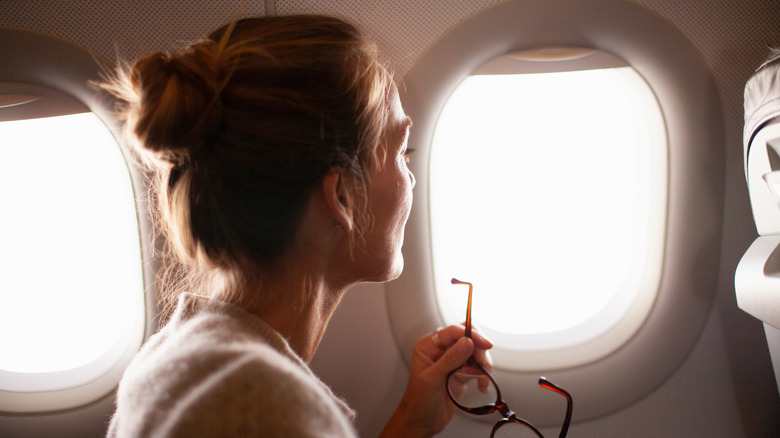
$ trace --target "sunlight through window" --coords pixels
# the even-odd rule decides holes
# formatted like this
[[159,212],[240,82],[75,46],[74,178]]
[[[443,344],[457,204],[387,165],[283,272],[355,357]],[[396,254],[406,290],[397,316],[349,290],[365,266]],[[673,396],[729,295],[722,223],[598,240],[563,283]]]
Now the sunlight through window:
[[[137,325],[139,302],[138,297],[143,291],[139,230],[130,175],[122,154],[110,132],[93,113],[85,113],[57,117],[0,122],[0,190],[4,205],[0,238],[0,270],[3,280],[0,296],[0,370],[15,373],[49,373],[76,369],[103,359],[105,368],[112,366],[118,357],[116,344],[124,342],[120,350],[126,347],[129,328]],[[1,381],[0,390],[26,390],[14,387],[14,382]],[[75,386],[84,381],[68,381],[60,385]],[[34,390],[58,389],[49,387]]]
[[450,284],[452,276],[475,284],[473,321],[504,349],[533,351],[564,348],[597,338],[619,323],[639,301],[646,308],[638,314],[637,328],[652,304],[660,272],[664,228],[667,155],[663,120],[651,89],[631,67],[553,73],[476,75],[465,78],[448,100],[435,129],[430,158],[430,214],[436,295],[445,322],[462,322],[465,309],[465,291]]

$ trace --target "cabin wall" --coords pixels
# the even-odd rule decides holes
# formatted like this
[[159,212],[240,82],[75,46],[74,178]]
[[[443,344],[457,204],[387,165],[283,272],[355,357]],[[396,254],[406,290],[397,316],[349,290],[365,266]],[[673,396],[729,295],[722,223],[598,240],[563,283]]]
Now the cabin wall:
[[[739,259],[756,236],[744,179],[742,145],[742,92],[745,82],[769,52],[768,46],[780,47],[780,3],[775,0],[639,0],[641,4],[661,14],[681,29],[703,54],[716,79],[721,96],[726,139],[726,169],[723,244],[716,298],[701,337],[685,363],[659,388],[631,406],[601,418],[574,424],[569,435],[579,437],[628,436],[699,436],[754,437],[776,436],[780,431],[780,402],[761,323],[737,308],[734,290],[734,272]],[[266,1],[171,1],[144,2],[127,0],[87,1],[0,0],[0,26],[14,26],[39,30],[72,40],[112,61],[132,58],[154,50],[162,50],[195,39],[231,19],[242,3],[248,3],[244,14],[264,14]],[[406,382],[406,367],[392,337],[385,305],[385,288],[378,284],[359,285],[349,292],[334,317],[312,367],[358,411],[357,425],[364,437],[377,434],[399,400]],[[358,22],[378,41],[383,52],[389,56],[400,79],[436,39],[465,18],[497,2],[489,0],[407,0],[357,1],[280,0],[269,3],[278,14],[299,13],[327,13],[340,15]],[[489,436],[489,425],[458,414],[442,437]]]

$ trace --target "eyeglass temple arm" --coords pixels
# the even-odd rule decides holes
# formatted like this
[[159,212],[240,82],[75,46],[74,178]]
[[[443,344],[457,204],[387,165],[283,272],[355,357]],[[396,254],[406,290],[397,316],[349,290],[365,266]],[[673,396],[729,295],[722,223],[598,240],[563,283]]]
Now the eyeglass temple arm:
[[462,281],[452,277],[451,282],[453,284],[461,284],[468,285],[469,289],[468,299],[467,304],[467,309],[465,325],[465,336],[471,339],[472,324],[471,320],[472,298],[472,293],[473,287],[471,283]]
[[573,401],[571,395],[567,391],[560,387],[556,385],[544,377],[540,377],[538,382],[540,386],[544,388],[558,393],[562,395],[566,398],[567,402],[567,409],[565,418],[558,438],[565,438],[567,434],[571,419],[573,407]]

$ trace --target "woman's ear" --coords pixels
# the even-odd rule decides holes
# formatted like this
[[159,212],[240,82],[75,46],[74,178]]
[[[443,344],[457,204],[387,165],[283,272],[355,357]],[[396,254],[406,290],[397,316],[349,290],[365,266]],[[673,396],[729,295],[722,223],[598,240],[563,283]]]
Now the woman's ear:
[[344,175],[340,167],[333,167],[324,177],[322,183],[322,188],[325,201],[328,210],[330,214],[346,232],[352,232],[354,224],[354,205],[352,191],[352,186],[349,184],[348,177]]

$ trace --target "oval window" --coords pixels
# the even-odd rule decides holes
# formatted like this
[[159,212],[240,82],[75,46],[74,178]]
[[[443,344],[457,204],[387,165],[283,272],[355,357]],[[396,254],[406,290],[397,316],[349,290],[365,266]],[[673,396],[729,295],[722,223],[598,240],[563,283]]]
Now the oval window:
[[0,71],[0,195],[4,203],[0,231],[0,272],[4,281],[0,293],[0,405],[0,412],[45,412],[86,406],[113,391],[124,369],[143,341],[147,320],[145,316],[145,276],[142,259],[150,247],[141,245],[141,229],[149,231],[148,218],[137,210],[134,180],[140,189],[142,175],[132,173],[117,139],[112,101],[88,85],[106,68],[89,52],[66,41],[31,31],[0,28],[0,59],[14,59]]
[[[0,348],[4,353],[0,358],[0,370],[20,374],[60,372],[82,368],[103,358],[106,367],[112,366],[118,357],[112,350],[138,317],[138,312],[128,312],[143,290],[139,233],[133,192],[128,170],[120,151],[110,132],[93,113],[82,113],[56,117],[0,122],[0,138],[4,138],[0,171],[0,192],[6,208],[0,233],[0,264],[4,285],[0,292]],[[94,377],[87,375],[54,381],[44,379],[0,379],[0,389],[14,391],[36,391],[60,389],[80,385]]]
[[[637,331],[653,304],[660,276],[666,212],[667,152],[665,129],[659,106],[650,88],[635,70],[605,52],[560,48],[504,55],[490,61],[464,79],[447,100],[436,125],[431,146],[429,199],[435,292],[443,320],[454,324],[464,319],[465,293],[449,284],[452,276],[475,283],[473,322],[495,341],[498,350],[524,354],[497,354],[495,365],[511,369],[565,368],[597,359],[618,348]],[[527,353],[564,349],[590,342],[591,348],[544,360]],[[608,334],[617,327],[620,335]]]
[[[409,165],[417,178],[415,205],[406,227],[404,274],[386,286],[387,314],[404,359],[418,338],[444,324],[464,321],[466,288],[450,285],[452,276],[474,284],[473,321],[497,343],[492,351],[497,382],[513,389],[502,395],[513,409],[540,424],[560,424],[560,399],[536,396],[540,374],[567,389],[576,398],[575,420],[594,418],[625,408],[659,387],[685,361],[704,327],[716,289],[723,208],[723,124],[717,87],[704,59],[686,37],[665,19],[638,5],[620,0],[568,1],[563,9],[558,2],[519,0],[499,3],[459,23],[433,45],[405,76],[400,92],[405,111],[415,120],[408,142],[421,151]],[[464,104],[469,94],[478,99]]]

